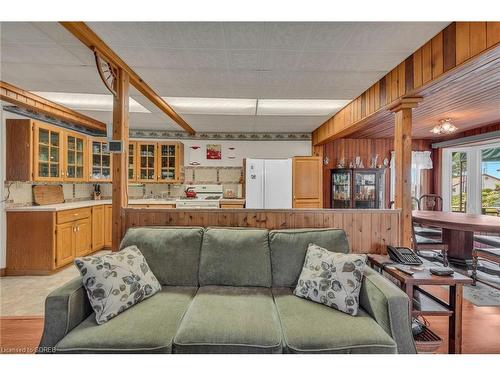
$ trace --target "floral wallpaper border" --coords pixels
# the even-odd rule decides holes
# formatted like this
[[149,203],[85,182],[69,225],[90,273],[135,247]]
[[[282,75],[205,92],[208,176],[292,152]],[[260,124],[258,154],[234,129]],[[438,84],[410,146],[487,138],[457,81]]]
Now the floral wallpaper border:
[[229,140],[252,141],[306,141],[311,139],[311,133],[233,133],[203,132],[199,132],[192,136],[185,132],[166,131],[154,130],[137,130],[131,129],[128,134],[132,138],[148,138],[185,139],[208,140]]

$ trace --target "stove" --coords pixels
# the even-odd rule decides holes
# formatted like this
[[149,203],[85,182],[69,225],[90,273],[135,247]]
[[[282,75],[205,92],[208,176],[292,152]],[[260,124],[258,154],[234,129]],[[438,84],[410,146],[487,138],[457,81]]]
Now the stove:
[[188,185],[184,188],[192,188],[197,194],[196,198],[192,198],[182,197],[176,200],[176,208],[219,208],[219,201],[223,195],[223,190],[222,185]]

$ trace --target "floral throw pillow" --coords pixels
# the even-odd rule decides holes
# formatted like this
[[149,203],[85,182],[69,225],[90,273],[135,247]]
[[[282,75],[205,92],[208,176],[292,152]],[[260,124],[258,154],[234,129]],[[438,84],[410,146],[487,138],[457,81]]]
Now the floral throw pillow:
[[99,256],[92,256],[75,259],[75,264],[83,278],[83,283],[95,314],[97,323],[101,325],[132,306],[150,297],[160,290],[161,286],[149,267],[143,255],[136,246],[130,246],[118,252]]
[[351,315],[357,315],[359,304],[359,297],[366,257],[363,255],[335,253],[314,244],[309,244],[303,268],[294,292],[296,296],[308,299],[320,303]]

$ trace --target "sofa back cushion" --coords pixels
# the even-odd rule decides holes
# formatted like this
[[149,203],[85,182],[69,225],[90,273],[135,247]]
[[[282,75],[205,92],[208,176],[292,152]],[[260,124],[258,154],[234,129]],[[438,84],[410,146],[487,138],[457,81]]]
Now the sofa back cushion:
[[295,287],[302,269],[309,243],[313,243],[333,252],[349,253],[349,246],[345,232],[341,229],[326,228],[324,229],[296,229],[274,230],[269,233],[269,242],[271,251],[272,271],[273,287]]
[[199,281],[201,286],[210,285],[247,286],[271,287],[271,268],[270,251],[268,241],[268,230],[262,229],[228,228],[206,228],[204,235],[200,259]]
[[154,274],[162,285],[183,286],[198,286],[198,277],[200,252],[203,235],[203,228],[199,227],[140,227],[129,229],[124,237],[120,246],[120,249],[133,245],[137,246],[144,256]]

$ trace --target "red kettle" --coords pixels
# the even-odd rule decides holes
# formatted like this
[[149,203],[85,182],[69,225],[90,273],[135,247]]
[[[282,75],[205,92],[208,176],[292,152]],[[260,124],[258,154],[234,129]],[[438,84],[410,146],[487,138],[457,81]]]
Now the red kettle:
[[184,192],[186,196],[186,198],[196,198],[197,194],[193,187],[189,187],[185,189]]

